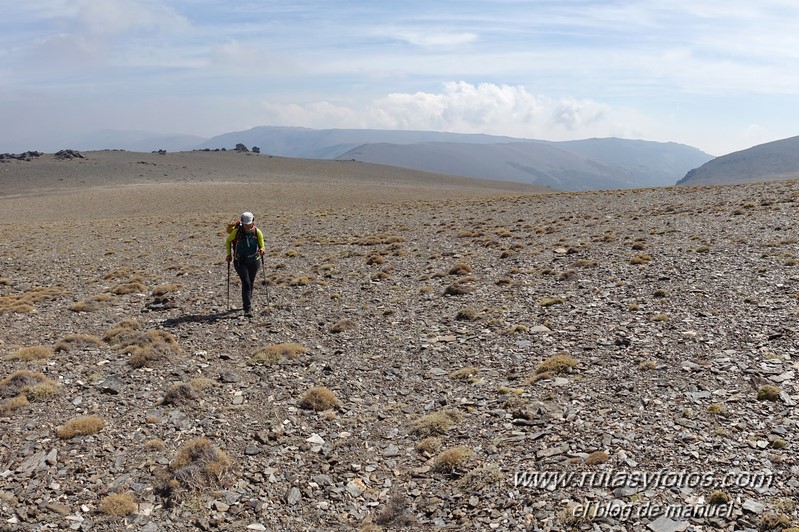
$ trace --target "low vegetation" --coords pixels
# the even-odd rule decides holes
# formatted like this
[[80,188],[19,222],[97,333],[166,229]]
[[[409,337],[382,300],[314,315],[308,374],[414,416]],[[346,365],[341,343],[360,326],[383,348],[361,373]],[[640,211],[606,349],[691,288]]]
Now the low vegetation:
[[59,439],[70,439],[79,436],[84,436],[96,434],[105,427],[105,422],[100,416],[81,416],[70,420],[56,429],[56,434]]
[[316,411],[322,411],[331,409],[338,406],[339,402],[335,395],[328,387],[318,386],[307,390],[300,401],[300,405],[304,408]]

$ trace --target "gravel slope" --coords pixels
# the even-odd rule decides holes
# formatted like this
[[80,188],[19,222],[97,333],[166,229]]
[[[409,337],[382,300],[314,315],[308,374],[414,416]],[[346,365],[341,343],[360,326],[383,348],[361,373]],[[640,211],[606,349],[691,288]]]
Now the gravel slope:
[[[776,530],[799,525],[796,503],[799,474],[795,445],[799,434],[796,325],[798,288],[796,213],[799,182],[537,195],[449,183],[425,189],[375,178],[355,184],[348,176],[314,175],[305,168],[306,184],[218,185],[218,174],[208,183],[134,183],[120,179],[96,188],[2,197],[0,293],[0,522],[4,530],[195,530],[427,529],[528,530]],[[254,319],[228,309],[223,243],[226,218],[245,208],[253,211],[267,238],[267,285],[256,285]],[[581,479],[541,488],[519,484],[522,472],[573,472]],[[317,412],[301,399],[312,387],[326,387],[337,403]],[[609,517],[582,518],[582,508],[614,508]],[[733,471],[751,475],[765,471],[769,483],[723,476]],[[642,488],[629,475],[660,473],[659,479]],[[684,512],[667,519],[652,510],[654,503]],[[763,385],[776,386],[772,400],[756,398]],[[237,285],[232,274],[230,302],[238,307]],[[267,348],[288,343],[274,358]]]

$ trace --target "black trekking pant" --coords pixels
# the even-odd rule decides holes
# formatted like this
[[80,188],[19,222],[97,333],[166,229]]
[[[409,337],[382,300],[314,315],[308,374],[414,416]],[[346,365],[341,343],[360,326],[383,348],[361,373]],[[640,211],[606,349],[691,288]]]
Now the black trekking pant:
[[243,308],[245,312],[250,311],[252,307],[252,292],[254,284],[260,265],[258,261],[247,262],[242,260],[234,260],[234,267],[241,280],[242,300]]

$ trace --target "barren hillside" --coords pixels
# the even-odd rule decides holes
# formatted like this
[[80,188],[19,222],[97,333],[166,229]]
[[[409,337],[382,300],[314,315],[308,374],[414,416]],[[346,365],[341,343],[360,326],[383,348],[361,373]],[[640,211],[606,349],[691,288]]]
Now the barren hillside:
[[[202,163],[130,153],[131,159],[101,162],[102,154],[84,161],[100,170],[35,174],[35,190],[8,180],[8,166],[0,165],[0,251],[0,521],[4,530],[334,530],[465,529],[488,530],[776,530],[799,525],[796,501],[799,486],[797,389],[798,182],[536,195],[495,183],[431,180],[353,162],[341,175],[329,171],[340,162],[290,162],[280,171],[250,173],[228,162],[229,184],[211,158]],[[242,319],[235,273],[230,275],[229,310],[224,224],[235,212],[252,209],[267,238],[266,280],[255,287],[255,317]],[[574,473],[548,484],[534,473]],[[81,184],[84,175],[109,177]]]

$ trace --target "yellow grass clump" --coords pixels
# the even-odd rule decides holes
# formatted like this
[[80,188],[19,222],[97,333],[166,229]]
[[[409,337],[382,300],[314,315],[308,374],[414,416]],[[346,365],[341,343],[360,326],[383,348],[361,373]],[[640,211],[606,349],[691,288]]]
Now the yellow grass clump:
[[128,278],[135,274],[140,273],[127,267],[121,267],[107,274],[102,278],[109,280]]
[[99,507],[99,511],[104,514],[114,516],[125,516],[133,514],[138,510],[138,506],[134,497],[131,493],[127,493],[123,494],[111,494],[103,498],[100,502]]
[[479,467],[470,471],[461,478],[457,483],[464,489],[473,491],[477,491],[500,484],[505,477],[505,475],[497,464],[488,464],[487,465]]
[[90,298],[79,301],[70,306],[69,309],[74,312],[93,312],[101,309],[103,303],[111,299],[111,296],[107,294],[100,294]]
[[610,457],[606,451],[602,450],[598,450],[588,455],[584,460],[587,465],[596,465],[604,463],[608,461]]
[[189,441],[181,447],[177,455],[169,467],[170,476],[162,487],[162,490],[167,497],[175,497],[177,489],[181,487],[191,490],[199,490],[204,488],[218,486],[231,468],[231,461],[227,454],[221,450],[207,438],[199,437]]
[[91,347],[95,347],[103,345],[103,340],[93,335],[83,334],[70,334],[58,341],[53,348],[55,352],[64,351],[69,351],[72,349],[81,349]]
[[455,296],[464,295],[470,294],[473,290],[472,288],[466,285],[461,282],[453,283],[446,287],[445,291],[445,295]]
[[472,268],[468,264],[464,263],[457,263],[452,266],[448,272],[449,275],[454,275],[458,276],[467,275],[472,272]]
[[70,420],[60,427],[56,428],[56,435],[61,439],[70,439],[77,436],[83,436],[95,434],[105,427],[105,423],[103,419],[97,416],[82,416]]
[[123,350],[130,354],[129,364],[134,368],[149,367],[154,367],[159,363],[169,359],[173,355],[178,354],[180,350],[177,342],[172,334],[167,331],[159,329],[155,329],[144,332],[137,332],[136,334],[126,335],[122,341],[113,347]]
[[316,411],[322,411],[331,409],[339,405],[338,400],[333,392],[329,388],[322,386],[317,386],[306,391],[300,401],[300,406],[304,408]]
[[440,438],[431,436],[425,438],[416,445],[416,450],[424,454],[431,455],[439,450],[442,446],[442,442]]
[[155,287],[151,290],[151,295],[156,296],[163,296],[176,291],[182,286],[178,284],[171,283],[167,284],[162,284]]
[[26,291],[21,294],[15,294],[0,297],[0,313],[29,313],[35,310],[34,304],[44,301],[51,301],[66,296],[68,292],[56,287],[37,287]]
[[376,234],[374,235],[370,235],[358,238],[353,242],[357,245],[367,246],[380,245],[387,245],[389,244],[405,242],[407,240],[401,236],[381,234]]
[[564,352],[561,352],[543,361],[536,369],[536,374],[549,373],[554,374],[567,372],[576,367],[578,363],[573,357]]
[[638,265],[645,264],[651,261],[652,259],[651,255],[645,254],[640,254],[635,256],[630,260],[630,264],[634,265]]
[[12,361],[25,361],[25,362],[45,359],[53,354],[53,349],[45,346],[31,346],[29,347],[24,347],[19,349],[13,353],[4,357],[5,360]]
[[539,306],[544,307],[548,307],[565,303],[564,299],[559,297],[552,297],[550,298],[544,298],[539,301]]
[[162,403],[164,405],[185,405],[193,403],[197,401],[199,397],[195,389],[190,384],[184,383],[178,383],[170,386],[165,393]]
[[474,454],[471,448],[463,446],[457,446],[446,450],[441,453],[434,459],[433,466],[433,470],[443,473],[454,473],[457,469],[468,461]]
[[[25,370],[20,370],[13,373],[0,381],[0,398],[15,398],[20,395],[24,395],[27,401],[41,401],[58,394],[60,390],[60,385],[56,382],[50,379],[41,373]],[[16,399],[17,403],[22,400]]]
[[294,359],[308,350],[302,345],[297,343],[280,343],[278,344],[270,344],[258,350],[252,354],[248,363],[252,365],[258,364],[271,365],[276,363],[283,358],[288,359]]
[[449,377],[454,380],[470,381],[474,381],[474,376],[478,374],[480,370],[478,367],[466,367],[454,371],[449,374]]
[[460,422],[462,418],[458,412],[447,410],[443,410],[429,414],[415,421],[412,425],[412,429],[413,433],[422,436],[444,435],[453,425]]
[[144,443],[144,447],[149,450],[158,451],[165,449],[165,443],[163,440],[156,438],[153,439],[148,440]]
[[198,377],[190,380],[189,383],[193,388],[199,392],[212,388],[216,385],[215,381],[209,378],[205,377]]
[[780,388],[772,385],[763,385],[758,389],[757,394],[757,400],[763,400],[774,401],[778,400],[781,392]]
[[114,286],[109,289],[110,292],[116,295],[124,295],[138,293],[145,293],[147,289],[143,283],[139,282],[128,282],[124,283],[121,283]]
[[330,332],[335,334],[355,329],[356,328],[356,324],[353,320],[349,319],[342,319],[335,323],[330,327]]
[[11,398],[4,402],[0,402],[0,414],[5,415],[9,414],[14,411],[29,404],[27,397],[23,394],[19,395]]
[[114,342],[118,343],[122,342],[126,335],[128,337],[132,336],[132,333],[141,329],[141,324],[135,319],[126,319],[116,324],[116,325],[106,332],[103,338],[106,342]]

